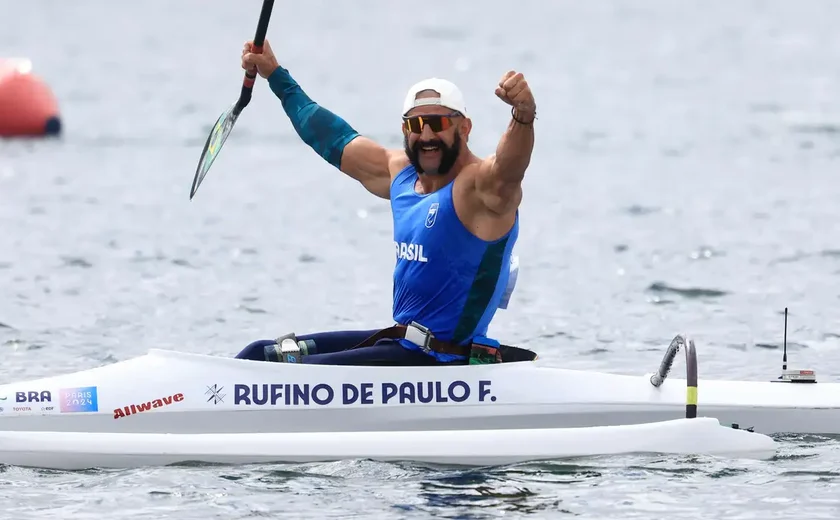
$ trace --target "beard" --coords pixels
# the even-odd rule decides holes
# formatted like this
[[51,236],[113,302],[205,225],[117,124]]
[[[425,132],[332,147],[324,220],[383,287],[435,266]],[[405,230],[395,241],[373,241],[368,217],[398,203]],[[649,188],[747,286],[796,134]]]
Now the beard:
[[[411,163],[419,174],[446,175],[454,165],[459,155],[461,139],[459,134],[456,131],[453,146],[447,146],[441,139],[434,139],[426,141],[417,140],[411,148],[408,143],[408,136],[404,136],[404,145],[405,151]],[[441,151],[441,158],[439,167],[434,171],[428,172],[424,171],[420,164],[419,159],[420,148],[424,146],[437,146]]]

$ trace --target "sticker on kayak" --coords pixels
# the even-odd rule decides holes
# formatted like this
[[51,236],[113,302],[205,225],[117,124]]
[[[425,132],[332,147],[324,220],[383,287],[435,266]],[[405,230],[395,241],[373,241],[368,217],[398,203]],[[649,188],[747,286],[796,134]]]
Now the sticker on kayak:
[[183,393],[178,393],[164,397],[153,399],[149,401],[133,403],[114,410],[114,419],[117,419],[144,412],[157,409],[177,403],[183,402],[184,398]]
[[55,409],[51,391],[38,389],[34,390],[14,391],[14,399],[9,395],[0,396],[0,403],[7,405],[7,407],[0,407],[0,412],[9,411],[17,413],[30,412],[53,412]]
[[43,390],[37,391],[28,391],[19,391],[15,392],[15,403],[52,403],[52,395],[50,391]]
[[88,386],[86,387],[64,388],[60,389],[60,413],[66,413],[97,412],[98,408],[97,386]]
[[324,383],[316,384],[234,384],[233,405],[258,406],[297,406],[351,405],[400,404],[486,402],[495,402],[497,398],[491,394],[491,380],[479,380],[476,385],[458,379],[447,383],[436,381],[421,382],[417,381],[370,383],[332,385]]

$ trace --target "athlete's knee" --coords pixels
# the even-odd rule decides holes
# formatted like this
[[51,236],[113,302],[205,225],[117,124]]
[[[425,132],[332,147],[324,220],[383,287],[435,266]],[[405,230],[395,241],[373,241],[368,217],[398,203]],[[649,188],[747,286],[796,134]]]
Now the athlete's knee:
[[300,363],[302,356],[317,354],[317,346],[314,340],[310,339],[300,339],[293,333],[289,333],[279,337],[271,343],[264,346],[264,359],[267,361],[293,363]]
[[[298,336],[294,333],[289,333],[272,340],[262,340],[254,342],[244,349],[237,357],[242,358],[276,362],[299,363],[303,362],[308,363],[304,358],[312,359],[311,363],[329,363],[327,356],[333,354],[349,351],[377,332],[377,328],[372,330],[354,330],[319,332]],[[317,355],[323,357],[311,357]],[[348,353],[349,357],[354,357]]]

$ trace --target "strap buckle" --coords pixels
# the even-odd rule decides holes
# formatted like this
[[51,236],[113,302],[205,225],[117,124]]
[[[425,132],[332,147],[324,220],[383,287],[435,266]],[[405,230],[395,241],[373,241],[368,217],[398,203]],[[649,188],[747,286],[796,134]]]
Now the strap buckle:
[[425,353],[429,353],[431,350],[431,342],[434,337],[430,330],[417,322],[412,321],[406,326],[404,338],[409,341],[419,346]]

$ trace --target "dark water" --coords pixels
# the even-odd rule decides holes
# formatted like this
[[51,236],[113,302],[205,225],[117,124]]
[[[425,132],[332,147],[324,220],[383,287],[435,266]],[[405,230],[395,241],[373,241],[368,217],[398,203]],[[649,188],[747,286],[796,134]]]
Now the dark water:
[[[840,377],[840,31],[840,5],[833,2],[506,2],[406,4],[382,1],[344,2],[277,2],[268,36],[282,61],[312,97],[382,143],[400,147],[398,114],[406,88],[430,74],[450,78],[463,88],[474,123],[471,145],[480,155],[492,153],[510,113],[493,95],[494,85],[509,67],[525,72],[538,102],[537,146],[525,184],[519,253],[523,267],[511,309],[499,313],[493,333],[531,348],[556,365],[630,373],[652,372],[673,335],[685,331],[697,339],[702,377],[766,379],[780,370],[784,307],[790,307],[788,356],[796,366],[816,367],[821,381]],[[337,172],[299,141],[276,99],[263,81],[194,201],[188,201],[190,182],[205,136],[218,114],[237,98],[242,74],[238,61],[242,42],[254,35],[259,2],[182,1],[176,3],[0,2],[0,56],[28,56],[60,100],[66,132],[60,141],[0,141],[0,340],[4,382],[74,370],[132,357],[154,347],[231,355],[253,339],[342,327],[372,327],[389,322],[393,254],[389,206]],[[786,439],[778,460],[761,462],[625,457],[471,470],[351,461],[332,464],[230,468],[187,467],[134,471],[67,473],[3,468],[0,478],[3,518],[245,518],[274,517],[479,518],[533,516],[728,518],[837,518],[840,442],[813,438]]]

